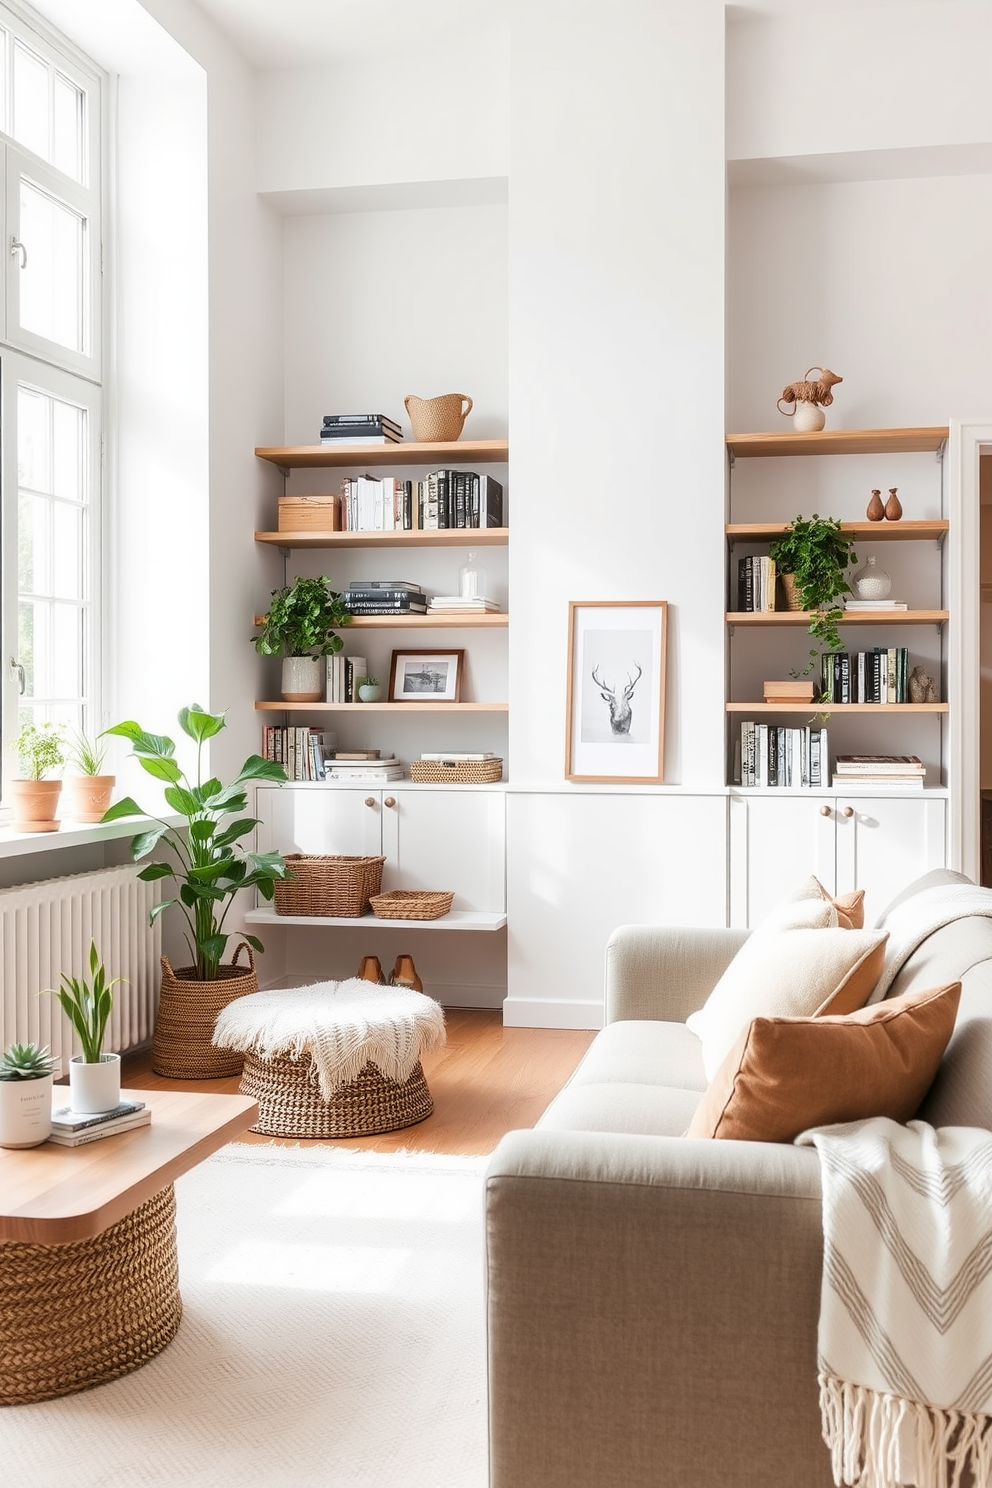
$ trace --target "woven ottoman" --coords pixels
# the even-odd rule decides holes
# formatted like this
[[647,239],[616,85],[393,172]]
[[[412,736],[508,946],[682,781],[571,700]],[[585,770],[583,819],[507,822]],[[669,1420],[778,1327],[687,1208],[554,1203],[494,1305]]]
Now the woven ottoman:
[[217,1016],[213,1044],[242,1052],[245,1060],[240,1089],[259,1103],[259,1118],[251,1130],[268,1135],[316,1139],[343,1138],[387,1132],[417,1123],[433,1113],[433,1102],[422,1070],[421,1056],[444,1045],[446,1034],[442,1007],[426,995],[353,978],[282,990],[253,993],[233,1001]]

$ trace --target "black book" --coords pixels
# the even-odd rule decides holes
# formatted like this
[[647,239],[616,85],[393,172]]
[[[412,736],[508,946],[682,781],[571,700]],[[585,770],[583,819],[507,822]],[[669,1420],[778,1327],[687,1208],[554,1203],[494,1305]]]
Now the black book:
[[355,617],[360,617],[364,615],[428,613],[426,603],[414,602],[410,603],[394,601],[378,603],[361,603],[347,606],[347,613]]
[[380,414],[326,415],[322,417],[322,427],[332,429],[346,427],[366,427],[370,425],[377,425],[393,429],[400,433],[401,427],[398,423],[387,416]]
[[377,591],[345,592],[343,599],[346,606],[380,604],[427,603],[427,595],[422,591],[390,590],[375,590]]
[[368,580],[366,581],[350,581],[346,592],[354,595],[366,593],[375,594],[384,591],[399,591],[415,594],[422,594],[420,583],[410,581],[388,581]]
[[503,486],[489,474],[477,475],[473,474],[473,520],[470,525],[481,528],[497,528],[504,526],[503,511]]

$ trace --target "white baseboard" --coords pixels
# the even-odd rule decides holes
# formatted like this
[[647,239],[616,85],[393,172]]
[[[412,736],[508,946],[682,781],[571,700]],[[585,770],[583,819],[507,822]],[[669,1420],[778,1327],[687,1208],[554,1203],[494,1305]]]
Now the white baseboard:
[[601,1000],[545,1000],[514,998],[508,997],[503,1004],[503,1022],[505,1027],[524,1027],[599,1030],[604,1026],[604,1008]]

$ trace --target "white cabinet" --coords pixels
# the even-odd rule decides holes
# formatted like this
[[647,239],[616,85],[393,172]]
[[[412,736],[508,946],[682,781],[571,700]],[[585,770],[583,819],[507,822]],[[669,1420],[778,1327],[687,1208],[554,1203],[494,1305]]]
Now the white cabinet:
[[730,817],[730,917],[732,926],[754,926],[811,872],[833,893],[865,889],[865,923],[873,924],[898,889],[933,868],[945,865],[946,798],[928,790],[913,796],[770,795],[732,794]]

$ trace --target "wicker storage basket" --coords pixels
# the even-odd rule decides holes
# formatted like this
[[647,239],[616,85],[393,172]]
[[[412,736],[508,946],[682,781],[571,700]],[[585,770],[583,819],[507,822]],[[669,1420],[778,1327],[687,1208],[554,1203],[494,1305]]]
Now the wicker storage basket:
[[384,856],[360,856],[287,854],[285,860],[293,877],[276,881],[274,888],[275,907],[277,915],[347,917],[360,917],[368,909],[370,898],[380,892]]
[[265,1060],[250,1052],[246,1056],[240,1091],[259,1102],[259,1117],[252,1131],[269,1135],[317,1139],[342,1138],[389,1132],[420,1122],[433,1113],[433,1101],[419,1060],[404,1085],[384,1076],[372,1061],[366,1064],[356,1079],[336,1090],[329,1102],[322,1097],[309,1052],[298,1059],[282,1055]]
[[[195,981],[195,968],[189,967],[174,971],[167,957],[161,956],[162,975],[160,998],[153,1035],[152,1068],[156,1073],[172,1079],[214,1079],[240,1074],[244,1057],[236,1051],[215,1047],[211,1042],[218,1013],[230,1002],[259,990],[252,948],[241,941],[230,964],[219,966],[219,979],[212,981]],[[248,968],[237,965],[241,950],[247,950]]]
[[378,918],[429,920],[438,919],[450,911],[454,896],[453,891],[407,891],[397,890],[373,896],[370,902],[374,913]]
[[410,777],[412,781],[426,783],[491,783],[502,779],[503,762],[501,758],[482,761],[412,761],[410,765]]

